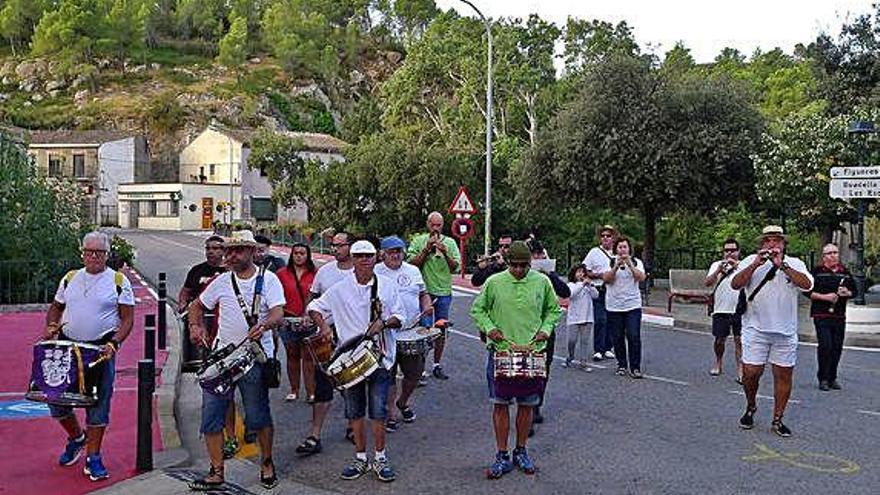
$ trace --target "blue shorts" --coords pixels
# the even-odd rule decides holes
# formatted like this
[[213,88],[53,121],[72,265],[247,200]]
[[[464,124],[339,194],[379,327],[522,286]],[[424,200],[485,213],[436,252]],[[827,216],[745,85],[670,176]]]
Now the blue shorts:
[[[98,382],[97,395],[98,400],[95,406],[86,408],[86,422],[87,426],[96,427],[104,427],[109,425],[109,419],[111,402],[115,377],[115,355],[105,362],[103,371]],[[51,417],[58,419],[63,419],[74,415],[73,407],[53,405],[49,404]]]
[[203,390],[202,418],[200,430],[201,434],[222,432],[225,424],[225,419],[230,403],[234,401],[234,393],[235,387],[239,390],[244,408],[244,423],[247,431],[258,432],[264,428],[272,426],[272,419],[270,410],[268,389],[264,384],[263,379],[264,365],[257,363],[240,379],[236,383],[232,391],[226,396],[216,395]]
[[392,383],[392,377],[389,371],[381,367],[365,380],[350,388],[343,391],[343,395],[345,402],[345,417],[350,420],[363,418],[367,411],[367,406],[369,401],[369,419],[384,421],[387,417],[387,410],[386,406],[389,388]]
[[421,325],[429,328],[434,326],[434,322],[441,319],[449,321],[451,303],[452,305],[452,296],[450,295],[443,296],[433,295],[434,294],[428,296],[434,301],[433,306],[434,310],[432,315],[426,315],[421,320]]
[[515,403],[524,406],[537,406],[540,402],[540,394],[534,393],[521,396],[510,396],[502,397],[496,396],[495,388],[494,365],[494,350],[489,348],[486,370],[486,375],[487,379],[490,402],[497,405],[509,405]]

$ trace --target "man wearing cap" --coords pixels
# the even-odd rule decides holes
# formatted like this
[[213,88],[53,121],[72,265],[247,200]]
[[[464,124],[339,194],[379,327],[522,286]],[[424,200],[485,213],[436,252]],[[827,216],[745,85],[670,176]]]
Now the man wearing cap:
[[785,255],[786,239],[782,227],[770,225],[763,229],[757,253],[749,256],[741,262],[739,271],[734,275],[731,285],[733,290],[745,289],[748,303],[742,320],[743,384],[748,407],[740,420],[740,426],[744,429],[751,429],[754,425],[754,414],[757,409],[756,398],[760,379],[767,361],[772,365],[774,381],[774,411],[771,430],[779,436],[786,437],[791,436],[791,430],[781,421],[791,392],[792,377],[797,355],[798,293],[811,290],[813,286],[813,279],[803,262],[799,259]]
[[[204,341],[207,333],[202,321],[204,311],[219,308],[219,328],[215,342],[211,344],[211,348],[222,348],[229,344],[237,345],[247,339],[259,341],[267,356],[274,357],[275,351],[271,330],[283,320],[284,295],[282,285],[274,273],[257,268],[252,261],[257,244],[250,230],[237,231],[225,243],[226,266],[231,270],[215,277],[190,307],[191,320],[191,339],[195,342]],[[245,429],[256,433],[261,452],[260,479],[262,487],[270,489],[277,485],[277,475],[272,458],[273,431],[268,392],[264,376],[269,370],[257,362],[235,385],[239,390],[244,408]],[[209,473],[206,477],[192,481],[189,485],[192,490],[207,491],[220,487],[224,482],[223,433],[224,419],[229,405],[234,399],[233,390],[227,395],[218,395],[203,390],[202,418],[200,432],[204,435],[211,465]]]
[[[434,314],[423,318],[422,325],[428,327],[433,326],[434,322],[440,320],[448,320],[452,301],[452,275],[458,268],[461,261],[460,254],[456,243],[452,238],[442,235],[443,223],[443,216],[437,211],[428,214],[427,223],[428,232],[414,237],[407,252],[410,262],[420,269],[429,295],[434,302]],[[446,329],[434,343],[434,364],[432,373],[435,378],[443,380],[449,379],[441,365],[441,360],[445,345]]]
[[348,277],[333,285],[318,299],[312,301],[308,306],[308,313],[327,339],[333,333],[326,320],[332,316],[342,349],[357,343],[364,336],[373,340],[383,356],[381,366],[362,382],[344,391],[346,418],[350,420],[353,430],[356,450],[355,459],[342,470],[341,478],[349,480],[357,479],[372,468],[366,453],[365,414],[369,414],[375,451],[372,469],[380,481],[391,482],[397,477],[386,456],[385,422],[387,415],[387,394],[392,378],[389,372],[393,365],[396,351],[396,343],[392,329],[400,328],[405,315],[394,283],[386,278],[375,274],[376,249],[369,241],[356,241],[349,250],[354,259],[354,276]]
[[[395,235],[383,239],[380,246],[384,254],[384,262],[375,266],[375,273],[386,278],[395,284],[404,310],[404,322],[408,325],[414,324],[422,314],[430,314],[433,309],[420,272],[415,266],[403,261],[406,246],[404,241]],[[412,423],[416,417],[412,404],[411,397],[418,384],[425,362],[425,354],[407,354],[397,353],[397,359],[391,374],[392,382],[388,396],[388,419],[385,424],[389,431],[396,431],[397,421],[392,406],[397,407],[404,423]],[[398,365],[403,373],[401,392],[399,399],[397,395],[396,378]]]
[[[471,315],[480,331],[487,337],[489,353],[486,370],[490,399],[493,404],[493,421],[497,451],[493,462],[486,473],[489,478],[496,479],[511,471],[515,465],[527,474],[535,474],[536,467],[526,451],[526,444],[532,421],[533,408],[538,405],[544,383],[542,379],[521,380],[522,386],[512,391],[510,387],[499,388],[495,378],[494,359],[495,351],[509,351],[512,345],[533,347],[535,351],[544,352],[546,343],[562,313],[551,282],[546,276],[530,270],[530,250],[523,241],[514,241],[510,247],[507,271],[491,276],[486,282],[471,309]],[[509,404],[517,402],[516,429],[516,447],[511,458],[508,452],[508,439],[510,427]]]
[[254,236],[257,243],[257,247],[254,256],[254,263],[258,266],[264,266],[273,273],[277,273],[279,269],[286,267],[286,262],[281,258],[270,253],[270,250],[272,243],[268,237],[261,235]]
[[606,289],[602,276],[606,272],[610,270],[613,263],[613,246],[619,232],[611,225],[604,225],[599,228],[598,233],[600,244],[591,249],[582,262],[586,267],[588,276],[599,293],[599,297],[593,301],[594,321],[594,348],[593,361],[599,361],[605,358],[614,359],[615,355],[612,350],[613,344],[613,337],[607,327],[607,315],[605,299]]

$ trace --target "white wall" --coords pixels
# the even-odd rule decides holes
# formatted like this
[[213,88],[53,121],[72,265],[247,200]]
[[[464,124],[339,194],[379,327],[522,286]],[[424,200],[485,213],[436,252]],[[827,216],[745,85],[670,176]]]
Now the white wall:
[[99,191],[99,205],[106,206],[113,206],[117,204],[117,191],[119,184],[130,183],[135,180],[135,137],[103,143],[98,149],[98,161],[99,167],[98,178],[101,191]]

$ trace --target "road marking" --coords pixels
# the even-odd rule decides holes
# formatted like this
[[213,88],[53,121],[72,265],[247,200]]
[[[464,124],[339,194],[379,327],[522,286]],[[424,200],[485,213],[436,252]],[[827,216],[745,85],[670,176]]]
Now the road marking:
[[480,290],[476,289],[465,288],[465,287],[454,286],[452,290],[454,294],[460,297],[474,295],[479,295]]
[[[672,327],[672,331],[691,334],[714,338],[711,332],[707,332],[679,327]],[[842,349],[848,350],[875,353],[880,353],[880,348],[871,348],[856,346],[848,346],[844,345]],[[817,347],[818,343],[808,342],[804,342],[798,341],[799,346]],[[652,325],[655,327],[659,327],[659,325]]]
[[860,470],[860,466],[855,462],[832,455],[806,452],[796,452],[784,453],[775,451],[764,444],[758,443],[754,444],[757,453],[751,455],[743,456],[742,460],[750,462],[759,462],[776,461],[788,464],[791,466],[823,473],[831,473],[854,474]]
[[875,411],[863,410],[857,410],[857,412],[863,414],[876,416],[880,416],[880,412]]
[[[771,400],[775,400],[774,397],[759,394],[755,394],[758,399]],[[744,391],[740,390],[729,390],[728,393],[738,395],[745,396]],[[787,403],[794,404],[799,404],[801,401],[797,399],[789,399]]]
[[[689,386],[688,382],[673,379],[655,375],[643,374],[644,378],[657,381],[683,386]],[[452,329],[447,330],[450,332],[470,339],[480,341],[479,337],[467,333]],[[586,367],[601,369],[607,369],[608,366],[586,363]],[[554,358],[557,360],[565,360],[564,356],[554,354]]]

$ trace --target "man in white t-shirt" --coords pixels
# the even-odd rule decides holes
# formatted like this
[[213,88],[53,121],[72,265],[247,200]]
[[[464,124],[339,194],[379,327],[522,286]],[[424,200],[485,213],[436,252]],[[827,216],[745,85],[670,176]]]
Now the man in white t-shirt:
[[710,267],[705,280],[705,287],[713,287],[712,326],[712,333],[715,338],[714,342],[715,366],[709,370],[710,375],[717,376],[721,374],[723,369],[723,357],[727,337],[732,333],[734,339],[737,376],[737,382],[741,383],[742,377],[741,348],[741,330],[742,326],[741,315],[736,311],[740,292],[733,290],[730,284],[733,277],[739,266],[739,245],[736,239],[730,238],[723,243],[723,258],[714,262]]
[[353,269],[353,261],[351,257],[350,250],[352,241],[351,234],[344,232],[339,232],[332,237],[331,244],[334,254],[334,260],[327,263],[320,267],[316,274],[310,290],[313,299],[318,298],[332,286],[345,278],[351,274]]
[[[391,236],[383,239],[380,246],[384,254],[384,262],[375,266],[375,273],[386,278],[395,284],[404,310],[404,323],[411,324],[423,314],[431,314],[433,308],[420,271],[417,267],[404,261],[406,246],[405,242],[397,236]],[[391,406],[396,406],[404,422],[411,423],[416,418],[411,399],[413,393],[418,386],[420,377],[425,364],[425,354],[405,354],[397,353],[396,362],[391,374],[392,381],[388,395],[388,418],[386,422],[386,430],[391,431],[397,430],[397,420]],[[397,397],[396,377],[398,365],[403,373],[403,377],[400,398]]]
[[[219,326],[215,342],[209,343],[208,348],[218,349],[230,344],[237,345],[247,339],[258,340],[269,358],[276,354],[271,330],[283,320],[284,293],[280,282],[275,274],[270,271],[257,269],[253,262],[253,254],[257,244],[250,230],[237,231],[225,243],[226,264],[230,271],[218,275],[197,298],[198,304],[190,305],[191,325],[191,339],[195,342],[204,341],[207,333],[203,323],[202,314],[219,306]],[[244,409],[246,431],[256,432],[261,452],[260,479],[262,487],[270,489],[277,485],[277,475],[272,458],[273,431],[268,392],[264,376],[270,369],[257,362],[234,386],[239,389]],[[233,391],[226,395],[217,395],[203,390],[202,418],[200,431],[204,436],[211,464],[209,475],[189,483],[191,489],[201,491],[214,489],[224,484],[223,434],[224,420],[228,406],[234,399]],[[254,295],[261,282],[262,288],[259,300]]]
[[49,405],[51,416],[57,419],[68,435],[67,446],[58,461],[61,466],[72,466],[78,461],[84,448],[88,451],[84,472],[93,482],[109,478],[109,474],[103,463],[100,451],[105,430],[109,422],[110,407],[115,377],[115,357],[122,343],[132,331],[135,302],[131,285],[125,275],[106,267],[111,243],[105,234],[97,231],[86,234],[82,242],[82,255],[84,268],[69,272],[60,283],[53,301],[47,313],[46,326],[43,337],[47,340],[59,339],[99,345],[104,362],[97,388],[97,402],[94,406],[86,408],[86,428],[84,433],[72,408],[64,406]]
[[619,234],[616,228],[610,225],[604,225],[599,228],[598,233],[600,244],[591,249],[582,262],[586,267],[588,276],[599,293],[599,297],[593,301],[594,322],[593,343],[594,350],[593,361],[600,361],[605,358],[614,360],[613,343],[613,336],[608,328],[607,321],[606,298],[606,287],[601,275],[611,269],[613,257],[612,251],[615,241]]
[[391,381],[390,370],[395,362],[396,346],[393,329],[400,328],[405,316],[395,285],[384,277],[375,275],[376,249],[369,241],[354,242],[350,251],[354,259],[354,274],[335,284],[319,298],[309,302],[308,313],[328,339],[332,331],[326,320],[330,316],[334,320],[341,347],[345,348],[365,336],[372,339],[383,356],[381,366],[363,381],[344,391],[346,418],[350,420],[354,435],[356,451],[355,459],[342,470],[341,478],[349,480],[357,479],[371,469],[366,451],[365,415],[369,412],[374,442],[375,453],[372,468],[380,481],[389,482],[395,480],[395,473],[388,461],[385,451],[385,429],[387,394]]
[[743,319],[742,343],[743,347],[743,382],[747,403],[746,411],[739,421],[742,429],[751,429],[754,425],[753,417],[757,407],[756,398],[760,378],[767,362],[771,362],[774,379],[774,412],[771,431],[782,437],[791,436],[791,430],[781,422],[791,391],[793,370],[796,362],[798,313],[798,293],[811,290],[813,286],[813,279],[803,262],[799,259],[785,255],[786,238],[781,227],[772,225],[764,228],[757,253],[744,259],[731,283],[733,290],[745,289],[748,303]]

